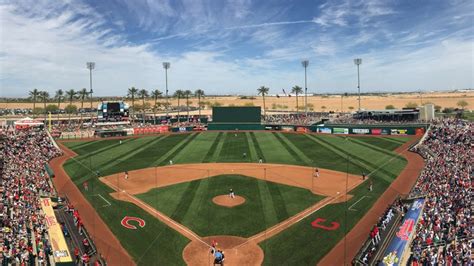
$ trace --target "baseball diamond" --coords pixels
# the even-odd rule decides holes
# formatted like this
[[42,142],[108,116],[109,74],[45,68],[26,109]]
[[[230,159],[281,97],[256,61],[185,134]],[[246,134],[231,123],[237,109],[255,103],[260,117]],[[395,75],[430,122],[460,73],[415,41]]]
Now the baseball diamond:
[[278,266],[282,265],[367,266],[474,265],[473,209],[472,202],[474,144],[474,52],[474,1],[288,0],[281,1],[234,0],[114,0],[104,1],[0,0],[0,266],[184,266]]
[[[117,247],[108,241],[98,240],[98,246],[103,250],[103,256],[117,256],[117,262],[144,265],[173,265],[178,264],[201,265],[211,258],[209,251],[212,247],[224,251],[227,265],[274,265],[283,262],[290,264],[316,264],[352,229],[408,165],[404,153],[411,142],[418,141],[416,137],[341,136],[274,132],[224,132],[211,131],[200,133],[170,134],[116,139],[59,141],[65,155],[52,161],[52,167],[60,180],[69,178],[99,216],[92,226],[118,240],[121,246]],[[137,229],[131,230],[121,225],[120,221],[126,216],[138,217],[147,223],[143,228],[131,221]],[[214,197],[223,197],[230,205],[234,199],[229,192],[245,200],[231,208],[214,203]],[[344,217],[344,207],[354,205],[349,217]],[[338,224],[337,230],[328,230],[331,223]],[[97,223],[103,223],[108,227],[99,229]],[[321,226],[311,226],[317,218]],[[88,191],[83,188],[83,182],[88,182]],[[104,208],[104,200],[111,203]],[[367,189],[370,181],[373,190]],[[314,176],[316,167],[319,174]]]

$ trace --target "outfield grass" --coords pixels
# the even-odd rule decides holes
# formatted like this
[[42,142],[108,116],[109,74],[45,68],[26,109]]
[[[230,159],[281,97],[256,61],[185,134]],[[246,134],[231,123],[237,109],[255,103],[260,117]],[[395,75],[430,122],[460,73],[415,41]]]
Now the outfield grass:
[[[312,194],[309,190],[266,181],[240,175],[221,175],[155,189],[143,194],[137,195],[137,197],[155,208],[188,227],[200,236],[229,235],[248,237],[264,230],[296,214],[319,201],[325,197]],[[219,195],[227,194],[232,187],[236,194],[247,199],[244,204],[231,208],[220,206],[213,203],[212,198]]]
[[[186,163],[213,162],[257,162],[260,157],[267,163],[276,163],[313,166],[357,174],[373,172],[372,177],[374,188],[369,198],[365,197],[361,201],[358,212],[350,213],[347,226],[347,231],[360,219],[403,168],[405,164],[405,160],[391,151],[409,139],[403,138],[365,138],[332,136],[259,132],[245,133],[227,133],[208,132],[200,133],[151,136],[123,140],[121,145],[117,139],[82,142],[67,142],[63,144],[74,150],[79,156],[66,162],[65,169],[79,188],[84,194],[82,186],[84,181],[89,181],[89,190],[85,195],[127,250],[139,265],[184,265],[181,253],[188,240],[135,205],[113,199],[108,194],[113,191],[96,179],[96,170],[102,175],[108,175],[125,171],[168,164],[171,159],[175,164]],[[163,193],[153,190],[146,201],[157,208],[172,216],[202,235],[212,235],[218,233],[248,236],[295,213],[302,208],[301,201],[305,200],[292,192],[295,188],[287,189],[278,184],[272,185],[250,178],[246,187],[235,191],[239,193],[250,193],[248,204],[258,204],[235,214],[228,214],[232,209],[224,211],[220,214],[212,214],[209,200],[206,196],[210,192],[222,194],[228,191],[228,183],[219,183],[222,178],[210,179],[183,184]],[[324,217],[328,219],[338,219],[343,224],[344,203],[326,207],[285,231],[262,243],[265,253],[265,264],[270,265],[281,264],[315,263],[342,238],[343,234],[341,230],[329,233],[313,229],[309,224],[315,217]],[[124,215],[143,217],[148,224],[139,230],[126,230],[119,223]],[[368,193],[366,187],[359,187],[350,193],[355,195],[348,204],[354,203]],[[254,224],[245,224],[247,219],[259,205],[261,209],[258,222]],[[193,221],[190,217],[197,217],[207,211],[214,216],[212,226],[204,216]],[[108,207],[103,207],[105,202],[99,194],[112,204]],[[236,208],[247,208],[246,204]],[[229,225],[219,221],[230,221]],[[243,178],[232,177],[228,180]],[[239,227],[234,226],[238,220]],[[155,202],[154,198],[162,197]],[[244,159],[243,153],[248,154]]]

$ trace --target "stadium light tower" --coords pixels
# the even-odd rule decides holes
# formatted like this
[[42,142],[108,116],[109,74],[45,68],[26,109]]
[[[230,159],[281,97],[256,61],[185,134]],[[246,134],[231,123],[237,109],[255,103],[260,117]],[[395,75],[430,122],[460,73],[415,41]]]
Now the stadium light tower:
[[360,80],[359,67],[362,63],[362,59],[358,58],[356,58],[355,60],[354,58],[354,63],[357,67],[358,87],[357,85],[358,89],[358,110],[360,113],[361,109],[361,104],[360,87]]
[[168,83],[167,72],[170,67],[170,63],[168,62],[163,62],[163,67],[165,70],[165,75],[166,89],[165,93],[166,101],[166,118],[168,115]]
[[89,90],[90,98],[90,105],[91,111],[90,109],[91,117],[91,125],[92,127],[93,114],[92,109],[93,111],[93,105],[92,96],[93,92],[92,85],[92,71],[95,67],[95,62],[87,62],[86,65],[89,70],[90,74],[90,92]]
[[309,60],[303,60],[301,63],[305,70],[305,113],[307,117],[307,68],[309,64]]

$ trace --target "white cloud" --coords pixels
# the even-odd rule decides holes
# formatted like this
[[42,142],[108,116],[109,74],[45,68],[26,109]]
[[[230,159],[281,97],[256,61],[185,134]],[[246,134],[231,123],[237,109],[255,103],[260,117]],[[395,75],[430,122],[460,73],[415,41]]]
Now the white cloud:
[[[185,31],[175,30],[186,28],[186,23],[181,24],[175,29],[159,36],[160,43],[165,48],[171,38],[185,42],[192,35],[194,39],[189,49],[166,54],[167,49],[156,49],[155,43],[134,44],[107,26],[106,19],[92,8],[77,1],[67,1],[60,5],[55,5],[49,1],[41,1],[31,9],[26,8],[31,4],[0,4],[0,87],[2,95],[26,95],[28,90],[35,88],[53,91],[59,89],[78,89],[88,86],[88,73],[84,62],[95,61],[97,65],[94,75],[94,85],[97,95],[124,95],[129,86],[150,89],[164,88],[164,73],[161,62],[168,61],[172,62],[169,74],[171,93],[176,89],[204,89],[208,94],[253,93],[258,86],[265,85],[277,91],[303,82],[301,59],[306,58],[310,59],[309,76],[309,91],[333,90],[344,91],[354,88],[355,68],[351,59],[361,56],[364,60],[361,70],[364,90],[419,88],[426,89],[460,87],[474,87],[472,38],[472,29],[459,29],[445,33],[445,20],[429,22],[414,26],[411,31],[402,32],[390,30],[382,24],[374,30],[364,28],[366,21],[359,21],[354,32],[343,32],[339,28],[345,28],[354,11],[347,5],[329,2],[320,7],[326,11],[321,14],[319,22],[308,20],[292,21],[282,16],[280,21],[265,19],[238,21],[257,12],[253,9],[237,9],[239,4],[249,8],[249,0],[223,8],[225,16],[233,17],[216,27],[222,17],[213,17],[213,8],[204,3],[190,1],[185,14],[193,14],[188,23],[196,22],[201,14],[204,19],[200,26],[190,27]],[[358,2],[372,17],[385,16],[396,12],[385,6],[370,2]],[[154,6],[150,12],[157,14],[164,12],[178,16],[173,6],[162,2],[160,6]],[[145,27],[162,23],[165,19],[152,20],[148,13],[142,22]],[[253,55],[240,55],[238,45],[244,45],[243,51]],[[376,47],[382,38],[390,39],[380,47]],[[321,25],[335,30],[319,31]],[[459,11],[462,21],[469,15]],[[164,28],[168,28],[171,22],[165,21]],[[456,14],[456,9],[448,14]]]

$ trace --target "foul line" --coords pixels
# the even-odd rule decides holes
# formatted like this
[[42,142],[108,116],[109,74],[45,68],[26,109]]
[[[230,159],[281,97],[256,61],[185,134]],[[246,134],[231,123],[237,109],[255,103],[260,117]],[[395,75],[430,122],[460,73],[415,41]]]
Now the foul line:
[[97,195],[91,195],[93,196],[97,196],[103,199],[107,204],[102,206],[103,207],[108,207],[112,205],[109,201],[100,194],[95,194]]
[[370,197],[368,196],[362,196],[362,197],[348,208],[348,210],[355,211],[357,211],[357,209],[352,209],[352,207],[358,203],[363,199],[367,197],[368,198]]

